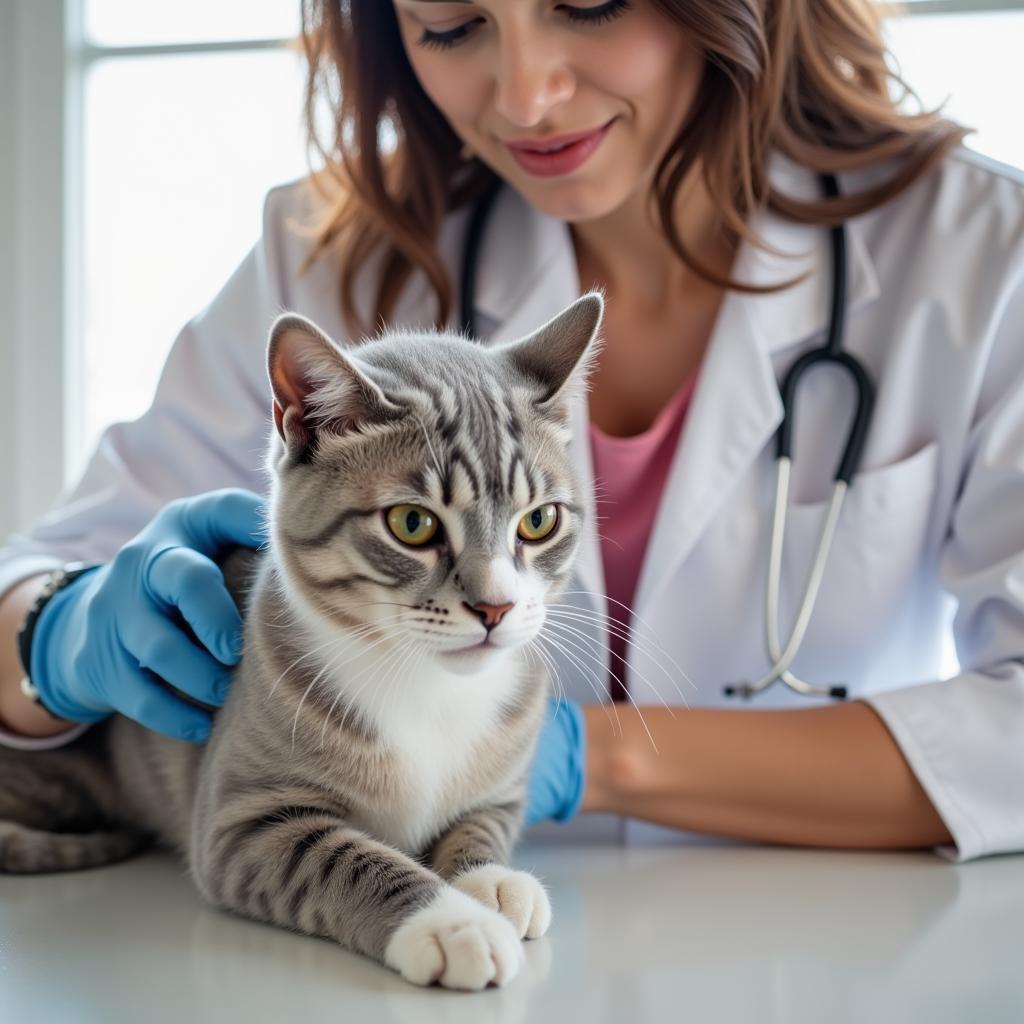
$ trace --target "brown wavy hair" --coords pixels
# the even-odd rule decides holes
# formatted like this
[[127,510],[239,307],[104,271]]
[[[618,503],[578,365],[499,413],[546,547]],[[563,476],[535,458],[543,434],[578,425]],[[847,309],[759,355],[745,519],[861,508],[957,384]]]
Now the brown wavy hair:
[[[678,237],[671,213],[676,192],[697,159],[729,245],[743,238],[767,249],[745,224],[751,211],[766,207],[794,221],[827,226],[882,205],[931,169],[971,131],[931,111],[909,114],[896,109],[907,95],[921,103],[903,79],[881,36],[881,18],[900,9],[890,5],[883,14],[871,0],[649,0],[657,10],[680,26],[707,58],[697,95],[657,168],[652,186],[665,236],[680,259],[699,276],[721,287],[749,292],[777,291],[793,281],[760,289],[720,276],[690,253]],[[310,157],[317,153],[325,165],[309,177],[322,199],[317,220],[306,229],[313,241],[302,271],[330,250],[340,254],[340,310],[360,336],[371,333],[354,306],[353,291],[357,271],[377,252],[381,260],[373,311],[378,329],[384,326],[413,269],[421,268],[437,294],[437,328],[447,325],[455,289],[435,244],[444,217],[501,183],[497,174],[478,158],[462,160],[462,142],[421,86],[406,56],[391,0],[302,0],[302,44],[308,63],[304,112]],[[897,169],[890,179],[862,193],[804,202],[777,192],[767,180],[767,159],[772,148],[815,172],[839,172],[891,159]],[[316,126],[316,107],[322,97],[334,114],[329,137],[325,145]],[[377,136],[384,120],[390,120],[398,141],[394,152],[382,153]]]

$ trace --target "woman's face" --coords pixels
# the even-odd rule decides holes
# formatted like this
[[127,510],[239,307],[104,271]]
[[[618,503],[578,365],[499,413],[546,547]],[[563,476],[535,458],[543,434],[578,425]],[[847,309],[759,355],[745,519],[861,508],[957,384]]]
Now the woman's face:
[[[565,221],[589,220],[613,211],[641,189],[646,196],[656,164],[682,124],[700,82],[704,57],[679,27],[655,10],[649,0],[577,0],[572,5],[551,0],[393,0],[407,57],[423,88],[453,129],[485,163],[544,213]],[[521,167],[504,143],[594,129],[614,118],[614,122],[590,159],[571,172],[551,177],[538,176]],[[424,44],[424,35],[448,35],[454,45],[441,49],[435,41]],[[590,14],[601,16],[599,21],[576,20]]]

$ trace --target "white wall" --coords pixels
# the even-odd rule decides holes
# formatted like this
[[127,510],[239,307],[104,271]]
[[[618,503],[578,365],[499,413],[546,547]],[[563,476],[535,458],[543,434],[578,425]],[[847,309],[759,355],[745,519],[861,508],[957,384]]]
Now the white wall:
[[0,0],[0,213],[0,536],[26,525],[44,511],[62,488],[61,444],[63,424],[65,274],[63,257],[64,211],[63,137],[64,55],[64,0]]
[[15,119],[15,12],[11,4],[6,2],[0,5],[0,141],[0,276],[0,534],[6,533],[14,524],[16,504],[15,490],[12,484],[14,471],[15,413],[13,404],[14,394],[15,355],[12,329],[15,289],[14,275],[16,244],[15,233],[15,148],[13,144]]

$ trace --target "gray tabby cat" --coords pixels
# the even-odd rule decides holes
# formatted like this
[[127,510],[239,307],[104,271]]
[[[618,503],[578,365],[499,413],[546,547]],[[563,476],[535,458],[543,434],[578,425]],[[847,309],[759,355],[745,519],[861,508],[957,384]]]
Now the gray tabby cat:
[[49,872],[112,863],[159,841],[183,854],[202,897],[219,908],[340,943],[390,966],[411,982],[475,990],[514,978],[523,957],[521,939],[544,935],[552,916],[544,887],[530,874],[507,866],[524,814],[528,770],[544,716],[549,680],[529,647],[545,622],[545,603],[568,584],[585,502],[568,460],[569,402],[585,385],[598,350],[604,296],[590,291],[526,339],[491,347],[452,332],[395,329],[343,350],[300,315],[283,315],[273,324],[267,354],[275,423],[267,453],[269,542],[265,550],[235,549],[220,565],[245,621],[244,653],[206,746],[166,738],[119,714],[103,720],[66,748],[30,753],[0,749],[0,871]]

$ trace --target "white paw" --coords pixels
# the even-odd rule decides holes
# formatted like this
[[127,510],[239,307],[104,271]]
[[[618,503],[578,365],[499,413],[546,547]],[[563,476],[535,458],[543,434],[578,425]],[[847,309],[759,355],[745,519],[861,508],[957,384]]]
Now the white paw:
[[492,982],[500,987],[517,975],[524,958],[521,942],[509,920],[456,889],[446,886],[431,904],[413,913],[393,934],[384,953],[384,962],[414,984],[429,985],[435,981],[448,988],[480,990]]
[[471,869],[455,877],[451,884],[487,906],[498,911],[511,920],[520,938],[536,938],[545,934],[551,922],[551,909],[547,894],[540,881],[528,872],[515,870],[501,864],[489,864]]

